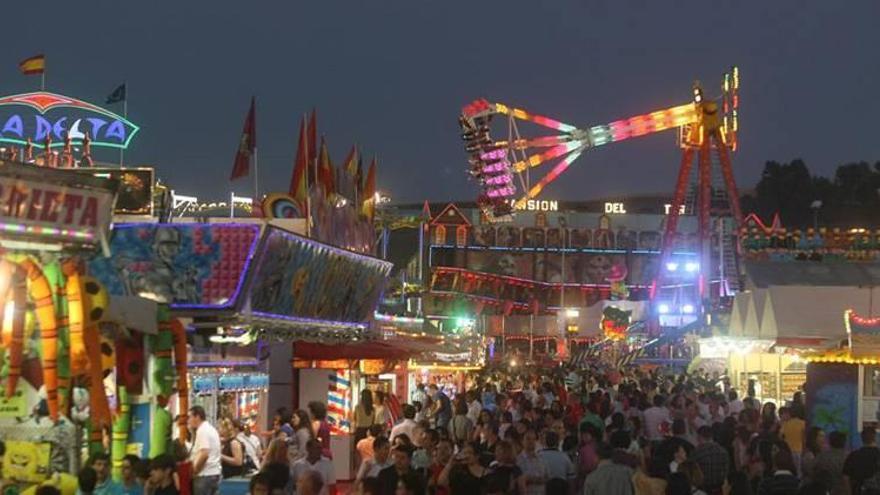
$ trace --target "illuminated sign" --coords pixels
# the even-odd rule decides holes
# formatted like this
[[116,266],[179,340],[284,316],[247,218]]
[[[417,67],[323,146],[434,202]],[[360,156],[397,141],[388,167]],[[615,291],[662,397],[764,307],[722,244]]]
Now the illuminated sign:
[[558,211],[558,201],[554,200],[528,200],[523,204],[517,205],[517,200],[509,200],[508,203],[517,210],[524,211],[539,211],[543,212],[552,211]]
[[112,179],[118,181],[119,187],[114,213],[122,215],[136,215],[151,216],[153,212],[154,169],[149,167],[125,168],[91,168],[72,169],[78,173],[106,179]]
[[607,214],[627,214],[624,203],[620,202],[604,202],[604,212]]
[[68,135],[74,145],[79,145],[87,134],[93,146],[125,149],[140,128],[123,117],[88,102],[48,92],[35,92],[0,98],[0,142],[18,145],[26,145],[29,138],[35,146],[42,146],[48,136],[52,140],[51,147],[62,147]]
[[83,176],[66,171],[0,161],[0,231],[4,238],[30,238],[49,239],[59,242],[85,244],[94,244],[106,235],[110,225],[115,193],[115,182]]
[[[667,203],[668,204],[664,204],[664,214],[668,215],[671,211],[672,205]],[[682,215],[686,214],[686,205],[683,204],[679,206],[679,214]]]

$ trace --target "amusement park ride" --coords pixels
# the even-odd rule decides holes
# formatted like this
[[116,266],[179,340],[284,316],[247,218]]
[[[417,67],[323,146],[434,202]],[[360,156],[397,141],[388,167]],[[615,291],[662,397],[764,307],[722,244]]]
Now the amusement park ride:
[[[465,106],[459,119],[470,165],[469,174],[480,183],[482,192],[477,201],[487,219],[496,222],[509,220],[512,214],[540,194],[545,187],[564,173],[581,154],[591,148],[677,128],[682,157],[672,203],[666,223],[661,252],[661,267],[652,292],[652,299],[657,297],[658,287],[663,287],[663,282],[677,283],[679,263],[672,258],[679,218],[687,199],[694,161],[697,156],[696,187],[693,192],[699,225],[699,265],[690,262],[688,272],[699,272],[697,287],[700,298],[723,295],[726,289],[724,282],[719,284],[720,290],[707,294],[712,270],[700,270],[699,266],[712,267],[713,213],[732,216],[733,228],[739,229],[742,219],[729,153],[737,148],[739,93],[739,75],[737,67],[724,74],[721,97],[709,99],[698,82],[693,85],[693,99],[689,103],[588,128],[581,128],[503,104],[479,99]],[[713,207],[712,158],[713,149],[717,156],[729,204],[724,212]],[[533,137],[521,136],[518,124],[521,120],[553,130],[559,134]],[[495,139],[490,134],[490,123],[496,119],[506,123],[506,139]],[[530,174],[534,168],[556,161],[547,174],[532,184]]]

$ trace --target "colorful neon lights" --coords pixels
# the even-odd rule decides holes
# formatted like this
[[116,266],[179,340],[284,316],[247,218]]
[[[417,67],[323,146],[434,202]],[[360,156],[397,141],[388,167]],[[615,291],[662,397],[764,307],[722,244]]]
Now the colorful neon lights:
[[584,149],[582,149],[572,153],[564,159],[558,164],[544,177],[534,186],[528,191],[527,196],[517,201],[514,208],[519,209],[524,208],[529,199],[535,198],[544,188],[548,184],[554,180],[560,175],[580,156]]
[[496,102],[495,107],[495,111],[498,113],[510,115],[518,119],[531,121],[537,124],[547,127],[565,132],[572,132],[577,130],[577,127],[554,120],[547,117],[535,114],[531,114],[522,109],[512,108]]
[[419,325],[424,323],[424,318],[408,317],[403,317],[394,315],[390,315],[376,312],[374,314],[374,319],[378,321],[388,322],[402,324],[412,324]]
[[[721,119],[724,123],[724,129],[719,131],[722,143],[732,150],[736,149],[736,132],[738,128],[738,69],[734,66],[729,73],[724,75],[722,101],[723,115],[716,117],[707,108],[717,105],[716,101],[709,99],[700,87],[693,87],[692,102],[583,129],[540,115],[500,103],[490,103],[485,100],[477,100],[464,108],[460,121],[468,144],[465,149],[470,153],[478,152],[482,149],[489,150],[478,156],[484,160],[492,160],[513,151],[521,151],[525,154],[529,148],[550,148],[513,160],[512,171],[519,173],[551,161],[560,160],[548,174],[535,185],[525,184],[526,194],[515,203],[521,206],[524,202],[536,197],[549,183],[557,179],[585,149],[677,128],[684,130],[682,141],[686,147],[701,144],[707,136],[703,123],[704,114],[714,122]],[[526,121],[561,132],[558,136],[521,137],[513,119]],[[508,131],[509,135],[506,140],[493,140],[489,135],[489,120],[493,113],[509,117]],[[486,196],[493,201],[509,191],[493,191]],[[478,202],[486,213],[486,201]],[[716,124],[709,124],[714,137]],[[500,171],[498,167],[491,167],[490,172]],[[479,133],[481,141],[474,140]],[[495,185],[499,181],[492,181],[489,185]],[[489,200],[490,206],[497,204]]]
[[[51,148],[59,148],[65,146],[65,138],[69,136],[73,145],[80,145],[86,134],[91,138],[91,146],[126,149],[134,136],[140,128],[123,117],[88,102],[48,92],[34,92],[0,98],[0,142],[23,146],[27,145],[28,140],[37,145],[42,145],[48,136],[52,138]],[[21,111],[15,112],[14,107],[23,107]]]

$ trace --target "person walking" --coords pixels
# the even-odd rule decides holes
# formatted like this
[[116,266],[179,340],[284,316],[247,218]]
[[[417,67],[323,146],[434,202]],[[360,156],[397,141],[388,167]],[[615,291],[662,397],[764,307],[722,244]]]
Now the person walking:
[[633,481],[634,471],[627,466],[613,463],[612,459],[613,449],[608,444],[600,443],[596,449],[599,460],[597,467],[584,480],[583,495],[634,495]]
[[219,433],[206,419],[206,414],[204,408],[200,406],[193,406],[189,412],[189,426],[194,432],[194,441],[190,456],[193,466],[193,493],[200,495],[218,495],[222,471],[221,458],[221,443]]
[[876,429],[872,426],[866,426],[861,433],[862,447],[850,453],[846,460],[843,468],[843,472],[853,495],[861,495],[861,491],[862,483],[876,474],[878,469],[878,462],[880,462],[880,449],[878,449],[876,439]]

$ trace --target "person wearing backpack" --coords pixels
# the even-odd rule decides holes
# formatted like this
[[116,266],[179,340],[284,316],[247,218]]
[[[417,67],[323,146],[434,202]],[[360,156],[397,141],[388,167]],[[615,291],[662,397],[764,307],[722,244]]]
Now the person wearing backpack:
[[260,467],[260,460],[262,457],[262,444],[259,437],[252,432],[249,425],[244,420],[233,420],[232,424],[236,434],[235,439],[239,441],[243,446],[245,450],[244,470],[246,474],[255,471],[259,471]]

